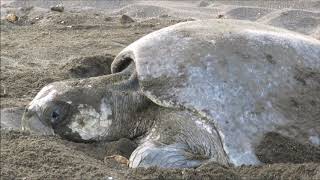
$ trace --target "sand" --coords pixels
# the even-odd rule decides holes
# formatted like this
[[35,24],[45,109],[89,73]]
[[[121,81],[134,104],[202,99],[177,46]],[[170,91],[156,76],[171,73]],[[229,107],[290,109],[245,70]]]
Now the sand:
[[[281,141],[284,138],[271,136],[271,137],[280,139],[281,145],[285,146],[279,150],[278,146],[273,146],[269,144],[263,151],[277,150],[278,152],[276,159],[269,158],[267,160],[269,164],[261,166],[255,166],[227,167],[212,163],[206,164],[196,169],[172,169],[146,168],[129,169],[126,165],[120,164],[111,158],[105,159],[104,157],[113,154],[119,154],[126,157],[136,147],[133,143],[126,139],[122,139],[118,142],[102,144],[83,144],[66,141],[54,136],[46,137],[32,135],[16,131],[1,130],[1,179],[23,178],[28,179],[107,179],[111,177],[115,179],[212,179],[313,179],[315,180],[320,178],[320,170],[319,161],[320,149],[312,147],[304,147],[293,141]],[[122,150],[128,150],[124,153]],[[299,164],[294,161],[298,160]]]
[[[65,141],[57,137],[41,137],[18,132],[21,117],[23,109],[42,87],[52,82],[72,78],[84,78],[111,73],[109,67],[114,56],[130,43],[151,32],[183,21],[213,18],[221,18],[249,20],[284,28],[311,36],[320,40],[320,0],[314,0],[302,1],[298,0],[284,1],[215,1],[211,0],[195,1],[130,1],[126,0],[96,1],[63,0],[64,12],[51,11],[50,8],[62,2],[55,0],[12,1],[4,0],[1,4],[1,87],[0,92],[1,104],[1,179],[10,179],[14,177],[30,179],[90,179],[94,178],[135,179],[236,179],[244,178],[251,179],[320,179],[320,154],[319,148],[311,146],[304,146],[276,134],[271,134],[265,138],[265,147],[257,147],[260,160],[268,164],[262,166],[224,167],[213,163],[196,169],[182,170],[165,170],[154,168],[146,169],[129,169],[124,165],[118,163],[111,159],[104,159],[106,155],[120,154],[128,157],[134,147],[134,143],[127,140],[102,144],[79,144]],[[19,20],[13,23],[7,21],[6,17],[10,12],[17,15]],[[127,15],[132,18],[133,22],[123,19],[121,15]],[[16,129],[13,132],[7,129]]]

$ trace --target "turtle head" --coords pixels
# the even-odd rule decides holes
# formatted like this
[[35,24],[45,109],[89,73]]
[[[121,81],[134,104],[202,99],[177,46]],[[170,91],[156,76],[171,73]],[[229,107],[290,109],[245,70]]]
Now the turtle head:
[[130,138],[142,133],[145,127],[137,128],[136,124],[144,124],[135,122],[139,120],[139,112],[143,112],[145,107],[148,105],[148,101],[137,89],[137,81],[132,78],[132,71],[128,72],[120,72],[108,75],[83,79],[76,79],[72,80],[55,82],[44,87],[39,92],[26,108],[22,120],[22,129],[28,131],[38,134],[48,135],[52,135],[56,134],[66,139],[79,142],[88,141],[96,141],[105,140],[110,141],[119,139],[125,137]]
[[62,122],[65,117],[68,113],[70,106],[67,102],[60,101],[56,101],[58,93],[57,89],[52,85],[47,85],[40,91],[32,101],[25,109],[22,120],[22,130],[26,130],[37,134],[54,135],[54,127],[57,126],[58,122]]
[[22,120],[22,130],[29,131],[36,134],[47,135],[52,135],[56,134],[69,140],[81,142],[82,141],[87,141],[98,140],[103,137],[108,139],[108,137],[113,119],[113,112],[112,104],[109,97],[111,93],[105,90],[105,86],[100,88],[94,87],[94,79],[90,80],[92,81],[86,80],[62,81],[50,84],[42,88],[26,108]]
[[36,134],[51,135],[57,134],[58,135],[69,140],[81,142],[82,141],[88,141],[104,139],[108,139],[112,140],[111,133],[117,133],[110,130],[113,123],[113,114],[112,91],[110,90],[113,84],[120,79],[116,79],[113,77],[103,76],[101,77],[97,77],[79,80],[73,80],[56,82],[48,85],[42,88],[26,108],[22,120],[22,129]]

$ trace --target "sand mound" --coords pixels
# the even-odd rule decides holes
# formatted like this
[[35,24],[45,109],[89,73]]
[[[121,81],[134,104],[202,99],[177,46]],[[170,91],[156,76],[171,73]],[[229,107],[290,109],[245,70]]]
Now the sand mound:
[[120,178],[122,172],[113,170],[109,167],[117,166],[117,164],[106,164],[102,161],[96,159],[83,152],[76,149],[77,143],[66,142],[56,137],[45,137],[35,136],[13,131],[8,132],[1,129],[1,177],[5,179],[16,178],[39,179],[94,179],[107,177]]
[[299,10],[282,10],[270,14],[258,20],[258,22],[260,22],[268,24],[274,26],[279,27],[298,32],[309,35],[315,33],[316,29],[320,24],[320,12],[315,12]]
[[228,17],[226,18],[234,19],[247,20],[254,21],[260,18],[273,11],[272,9],[261,8],[253,7],[239,7],[237,8],[231,9],[231,10],[226,12],[225,15]]
[[256,148],[256,154],[258,158],[261,162],[269,164],[278,163],[300,163],[313,162],[320,163],[320,148],[309,144],[302,144],[293,139],[288,138],[276,133],[270,132],[265,135],[261,142]]
[[200,7],[206,7],[212,4],[213,1],[211,0],[201,0],[198,5]]
[[[111,13],[113,15],[121,15],[125,14],[134,18],[142,19],[169,16],[177,18],[183,18],[204,19],[217,18],[217,15],[224,14],[226,18],[233,19],[237,19],[254,21],[258,20],[260,22],[287,29],[303,33],[309,35],[315,33],[315,28],[320,24],[319,16],[319,12],[310,7],[313,2],[305,3],[291,2],[287,1],[283,2],[279,2],[279,6],[274,6],[276,3],[264,2],[266,3],[256,2],[252,5],[251,5],[241,1],[241,6],[237,6],[237,1],[232,1],[228,2],[220,1],[215,2],[209,1],[200,1],[201,7],[187,2],[183,4],[178,2],[172,2],[172,1],[165,3],[162,1],[157,2],[153,1],[143,1],[128,5]],[[282,9],[299,6],[300,5],[308,10],[298,9]]]
[[223,180],[225,179],[236,180],[240,180],[241,176],[236,173],[233,169],[216,164],[211,164],[195,169],[162,169],[154,167],[146,169],[142,168],[130,169],[127,175],[126,176],[127,179],[132,178],[136,180],[143,179],[157,179],[184,180],[213,179]]
[[211,164],[204,165],[196,169],[169,169],[149,168],[147,169],[143,168],[131,169],[125,178],[132,179],[162,179],[187,180],[210,179],[228,180],[255,179],[271,180],[290,179],[320,179],[320,164],[313,163],[299,164],[276,164],[260,166],[244,166],[236,168],[230,168],[226,167],[213,163]]
[[206,8],[196,7],[191,4],[187,4],[183,6],[173,3],[166,4],[162,2],[151,2],[145,1],[147,2],[141,2],[134,4],[129,5],[113,12],[112,15],[120,15],[125,14],[135,18],[144,19],[149,18],[164,17],[168,16],[178,18],[185,19],[189,18],[196,19],[205,19],[214,18],[223,10],[220,8]]
[[115,15],[120,15],[125,14],[131,17],[136,18],[150,18],[159,17],[165,15],[167,15],[169,10],[166,8],[155,6],[150,5],[146,5],[132,4],[134,5],[129,5],[119,10],[114,12]]
[[59,4],[64,6],[66,10],[96,10],[94,11],[101,10],[108,11],[116,8],[120,8],[133,2],[133,0],[118,0],[98,1],[87,1],[69,0],[65,1],[57,0],[34,0],[30,1],[14,0],[2,0],[0,5],[4,8],[21,7],[28,7],[32,6],[37,7],[48,9]]
[[236,6],[245,6],[258,7],[274,9],[282,9],[286,8],[301,9],[306,10],[319,11],[320,4],[320,0],[213,0],[213,3],[208,6],[220,5],[220,4]]

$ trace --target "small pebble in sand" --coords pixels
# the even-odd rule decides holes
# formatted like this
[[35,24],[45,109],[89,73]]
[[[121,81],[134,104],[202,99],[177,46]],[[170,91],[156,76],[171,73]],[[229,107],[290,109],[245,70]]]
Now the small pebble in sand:
[[12,23],[14,23],[18,20],[18,16],[17,16],[14,14],[11,13],[6,16],[6,20]]
[[135,22],[134,21],[130,16],[126,15],[122,15],[120,19],[120,23],[124,24],[129,23]]
[[5,86],[3,89],[3,92],[0,96],[1,97],[5,97],[9,94],[7,94],[7,90]]
[[220,14],[216,17],[219,19],[221,19],[225,17],[224,15]]
[[161,18],[168,18],[170,16],[168,14],[164,14],[159,16]]
[[104,161],[107,161],[109,159],[113,159],[117,162],[121,164],[127,165],[128,167],[129,161],[127,158],[120,155],[111,155],[113,156],[109,156],[105,157]]
[[110,17],[106,17],[105,16],[104,21],[111,21],[113,19]]
[[51,7],[52,12],[53,11],[62,12],[64,11],[64,6],[60,5],[55,5],[57,6]]

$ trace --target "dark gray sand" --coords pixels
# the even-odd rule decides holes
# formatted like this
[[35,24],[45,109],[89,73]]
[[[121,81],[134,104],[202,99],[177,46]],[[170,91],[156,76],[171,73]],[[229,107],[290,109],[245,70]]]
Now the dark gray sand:
[[[104,159],[104,157],[113,154],[118,154],[129,157],[128,156],[135,146],[130,140],[122,139],[120,141],[103,144],[87,144],[75,143],[63,140],[57,137],[42,137],[16,131],[11,131],[1,130],[1,179],[23,178],[32,179],[99,179],[111,177],[114,179],[213,179],[271,179],[320,179],[320,149],[313,147],[305,147],[295,142],[273,134],[264,141],[263,147],[258,148],[258,153],[272,151],[277,151],[276,158],[271,156],[264,157],[260,160],[270,163],[262,166],[243,166],[235,168],[222,166],[214,163],[204,165],[196,169],[166,169],[152,168],[146,169],[142,168],[130,169],[125,165],[117,162],[113,158]],[[279,142],[271,144],[268,143],[270,138],[280,138]]]
[[[64,8],[63,12],[53,11],[49,9],[62,1],[46,1],[42,0],[26,1],[6,1],[1,1],[1,87],[0,91],[1,103],[1,179],[152,179],[320,179],[320,152],[319,147],[301,145],[293,140],[272,133],[267,135],[261,145],[257,147],[257,155],[261,161],[268,164],[261,166],[226,167],[215,164],[208,164],[196,169],[169,169],[148,168],[129,169],[126,165],[118,163],[112,158],[104,158],[111,155],[120,155],[128,157],[137,144],[124,138],[116,142],[100,144],[84,144],[69,142],[56,137],[42,137],[16,131],[9,131],[6,127],[19,128],[19,120],[23,111],[23,107],[31,100],[42,87],[52,82],[72,78],[83,78],[111,73],[109,67],[113,57],[129,44],[152,31],[183,21],[210,18],[230,18],[256,21],[303,33],[320,39],[320,1],[315,0],[303,1],[294,0],[290,1],[213,1],[209,0],[205,2],[195,1],[126,1],[120,0],[91,2],[87,1],[63,1]],[[6,16],[10,13],[17,15],[18,20],[12,23],[7,21]],[[129,15],[130,20],[122,15]]]

